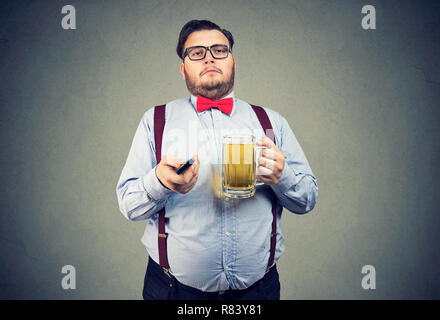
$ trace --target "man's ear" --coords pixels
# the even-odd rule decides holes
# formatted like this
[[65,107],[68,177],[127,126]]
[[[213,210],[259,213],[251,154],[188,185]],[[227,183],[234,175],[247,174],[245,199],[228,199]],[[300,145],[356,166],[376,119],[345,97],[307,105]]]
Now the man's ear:
[[182,75],[183,79],[183,80],[187,80],[185,78],[184,67],[184,63],[182,62],[180,66],[180,71]]

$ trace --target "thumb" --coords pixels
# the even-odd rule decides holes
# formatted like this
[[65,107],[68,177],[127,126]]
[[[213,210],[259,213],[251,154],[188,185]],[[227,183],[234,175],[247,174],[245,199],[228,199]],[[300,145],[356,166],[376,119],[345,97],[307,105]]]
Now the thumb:
[[164,159],[163,157],[164,164],[170,166],[174,168],[177,168],[184,163],[185,163],[185,160],[181,158],[178,158],[172,155],[165,155]]

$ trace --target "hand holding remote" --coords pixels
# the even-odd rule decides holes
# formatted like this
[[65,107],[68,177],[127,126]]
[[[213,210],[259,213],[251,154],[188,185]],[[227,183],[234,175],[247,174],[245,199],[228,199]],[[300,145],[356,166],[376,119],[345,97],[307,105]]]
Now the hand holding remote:
[[[162,184],[167,188],[181,194],[185,194],[191,190],[195,185],[198,178],[199,160],[197,155],[194,155],[192,159],[194,160],[192,165],[189,164],[191,159],[186,162],[188,162],[187,166],[183,167],[181,166],[185,163],[185,159],[177,158],[171,155],[165,155],[161,160],[161,161],[155,168],[157,177]],[[180,168],[178,167],[182,167],[179,173],[176,171]],[[183,168],[187,167],[187,169]]]

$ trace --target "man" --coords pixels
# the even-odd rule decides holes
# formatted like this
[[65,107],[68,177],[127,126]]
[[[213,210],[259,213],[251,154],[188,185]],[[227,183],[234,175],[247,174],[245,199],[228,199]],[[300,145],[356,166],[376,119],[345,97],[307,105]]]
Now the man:
[[[209,21],[192,20],[181,29],[176,52],[182,60],[180,71],[191,95],[187,98],[177,100],[167,103],[160,154],[161,160],[157,163],[155,135],[159,132],[154,108],[148,110],[144,115],[137,130],[126,162],[116,188],[120,210],[127,219],[134,221],[147,220],[147,224],[142,240],[150,256],[144,281],[143,299],[280,299],[280,286],[276,263],[284,250],[283,236],[280,227],[282,207],[299,214],[309,212],[315,205],[318,193],[318,186],[305,156],[286,120],[275,111],[264,107],[273,128],[274,141],[265,135],[258,117],[249,104],[235,97],[233,90],[236,62],[232,54],[233,38],[230,32]],[[258,134],[257,145],[267,147],[258,158],[258,178],[265,184],[258,187],[254,196],[247,199],[230,199],[218,195],[218,167],[221,162],[221,140],[223,133],[247,130]],[[180,175],[175,170],[192,155],[195,161],[187,171]],[[230,103],[223,110],[222,103],[212,108],[201,108],[205,100],[213,104],[219,100]]]

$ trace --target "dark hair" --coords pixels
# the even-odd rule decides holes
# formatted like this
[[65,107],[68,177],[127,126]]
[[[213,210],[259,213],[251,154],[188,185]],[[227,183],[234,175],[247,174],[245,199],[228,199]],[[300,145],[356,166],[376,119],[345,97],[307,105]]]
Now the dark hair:
[[178,56],[182,59],[183,57],[183,53],[184,45],[186,41],[190,34],[196,31],[205,30],[217,30],[221,32],[227,38],[229,42],[230,47],[231,51],[234,43],[234,40],[232,35],[229,31],[225,29],[221,29],[218,25],[210,21],[206,20],[191,20],[184,25],[180,32],[176,50]]

